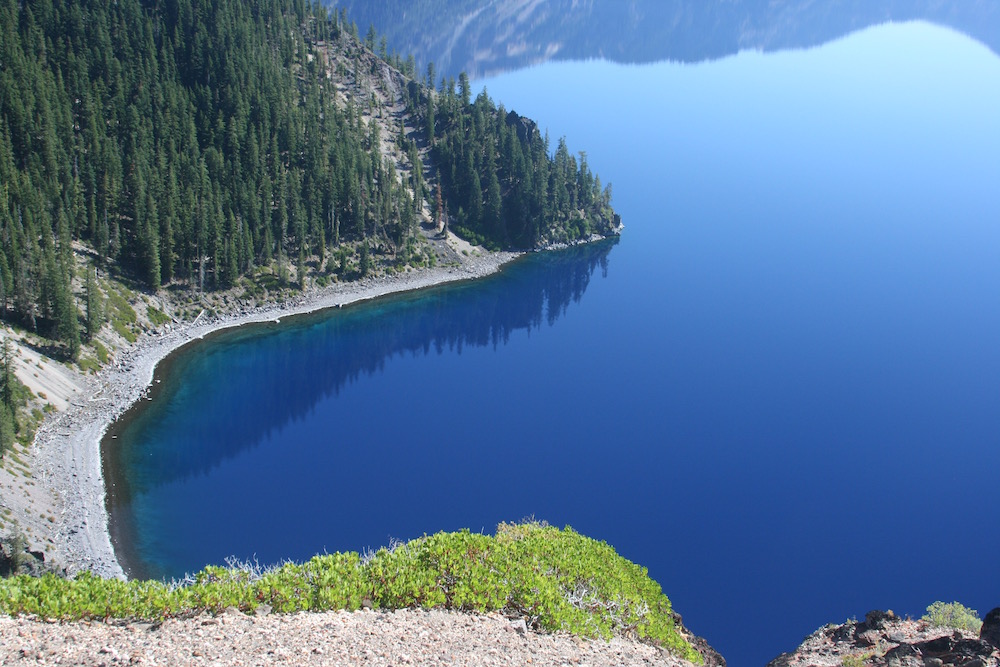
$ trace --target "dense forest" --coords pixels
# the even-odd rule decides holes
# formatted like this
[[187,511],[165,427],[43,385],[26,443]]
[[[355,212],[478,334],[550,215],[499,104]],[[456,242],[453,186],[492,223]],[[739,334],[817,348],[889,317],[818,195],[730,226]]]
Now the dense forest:
[[604,236],[614,232],[620,222],[610,207],[611,187],[602,188],[600,178],[591,172],[585,154],[581,151],[579,163],[569,151],[564,139],[560,139],[553,159],[550,155],[548,138],[542,138],[535,122],[496,106],[484,90],[472,101],[468,76],[461,74],[457,92],[453,78],[428,105],[429,128],[434,146],[433,154],[440,169],[440,184],[453,208],[454,226],[460,233],[490,246],[528,248],[586,238],[595,233]]
[[[148,5],[135,0],[113,3],[3,0],[0,9],[3,38],[0,54],[0,299],[5,315],[74,345],[81,332],[71,288],[73,242],[84,241],[95,251],[99,266],[115,265],[153,290],[176,280],[205,289],[228,287],[256,265],[299,261],[324,254],[343,241],[382,235],[398,244],[411,232],[429,187],[405,187],[379,152],[379,130],[350,105],[336,104],[336,90],[324,67],[325,55],[317,46],[343,35],[341,18],[320,6],[274,0],[256,2],[173,0]],[[593,199],[564,194],[559,184],[575,177],[575,160],[557,152],[552,206],[537,204],[534,218],[521,214],[513,202],[502,216],[516,228],[505,232],[498,218],[497,186],[502,183],[508,203],[533,180],[548,179],[545,148],[536,133],[517,143],[495,107],[450,93],[442,96],[437,124],[442,144],[435,154],[444,164],[445,202],[464,228],[497,246],[531,246],[544,237],[538,214],[571,217],[573,204],[584,210],[577,215],[597,219],[586,207]],[[424,88],[409,98],[414,105],[435,106]],[[515,143],[531,155],[527,163],[509,153]],[[474,166],[482,191],[472,189],[467,164]],[[521,229],[528,220],[539,229],[530,234]],[[544,196],[544,183],[533,188]]]
[[73,242],[84,240],[94,249],[100,266],[116,265],[153,290],[176,279],[208,289],[230,286],[256,264],[322,253],[338,236],[361,237],[374,233],[375,207],[388,200],[394,223],[406,227],[414,204],[391,177],[359,115],[339,109],[309,38],[320,41],[339,29],[322,8],[282,2],[163,2],[151,7],[134,0],[115,3],[63,1],[25,3],[3,0],[0,16],[3,33],[0,78],[0,281],[0,300],[7,315],[71,343],[78,327],[70,287]]
[[561,144],[553,156],[533,123],[497,107],[484,95],[472,101],[467,77],[435,91],[433,75],[414,82],[414,60],[391,53],[372,28],[363,40],[345,14],[305,0],[0,0],[0,318],[49,339],[70,360],[104,325],[100,280],[115,276],[151,293],[166,287],[200,293],[234,288],[267,274],[287,289],[305,288],[307,275],[344,281],[366,275],[377,253],[402,263],[420,238],[420,226],[440,225],[494,248],[528,248],[615,230],[617,222],[597,178]]

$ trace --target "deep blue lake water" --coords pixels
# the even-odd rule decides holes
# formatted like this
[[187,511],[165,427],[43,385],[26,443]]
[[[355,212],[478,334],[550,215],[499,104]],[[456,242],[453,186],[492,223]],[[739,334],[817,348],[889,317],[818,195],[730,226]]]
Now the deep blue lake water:
[[614,189],[614,203],[627,225],[621,242],[528,257],[493,278],[219,335],[182,351],[156,373],[163,381],[155,398],[114,428],[118,493],[111,510],[121,554],[139,574],[172,577],[234,555],[268,562],[328,551],[359,550],[442,530],[483,529],[531,515],[608,542],[649,569],[692,629],[704,636],[737,667],[764,664],[820,626],[882,607],[917,616],[934,600],[959,600],[983,613],[1000,604],[1000,483],[1000,58],[963,35],[924,24],[881,26],[812,50],[738,56],[696,65],[551,64],[480,82],[492,97],[566,139]]

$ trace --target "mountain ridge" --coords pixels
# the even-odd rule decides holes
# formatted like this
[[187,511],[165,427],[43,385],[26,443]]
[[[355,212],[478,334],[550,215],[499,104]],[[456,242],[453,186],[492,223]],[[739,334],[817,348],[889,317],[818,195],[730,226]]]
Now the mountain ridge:
[[462,70],[478,78],[551,60],[583,60],[597,58],[626,63],[643,63],[666,60],[693,62],[719,58],[747,49],[770,51],[819,45],[863,28],[891,21],[925,20],[956,29],[986,44],[995,53],[1000,53],[1000,7],[986,0],[952,3],[935,0],[836,0],[829,2],[739,0],[723,3],[644,0],[425,0],[417,3],[395,0],[374,4],[356,0],[330,0],[333,7],[347,10],[347,15],[365,28],[371,25],[384,34],[395,50],[412,54],[422,68],[432,61],[445,76],[457,76]]

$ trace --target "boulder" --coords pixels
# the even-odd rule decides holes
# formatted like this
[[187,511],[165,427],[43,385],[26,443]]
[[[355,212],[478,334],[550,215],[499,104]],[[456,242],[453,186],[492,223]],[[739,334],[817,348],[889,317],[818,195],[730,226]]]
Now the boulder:
[[872,610],[866,614],[864,624],[867,630],[881,630],[885,628],[886,623],[898,620],[898,617],[891,611]]
[[885,664],[889,667],[925,667],[925,661],[919,650],[909,644],[902,644],[886,652],[885,658]]
[[537,124],[530,119],[522,116],[511,110],[507,115],[505,119],[506,124],[514,129],[520,141],[523,143],[529,142],[537,130]]
[[[983,667],[987,664],[987,659],[992,655],[994,648],[988,643],[982,640],[965,638],[961,633],[956,631],[953,635],[941,637],[916,644],[916,648],[925,659],[932,658],[939,658],[945,665],[949,664],[958,666]],[[992,660],[989,664],[995,664]]]
[[994,647],[1000,649],[1000,606],[987,613],[980,631],[980,639],[988,643]]

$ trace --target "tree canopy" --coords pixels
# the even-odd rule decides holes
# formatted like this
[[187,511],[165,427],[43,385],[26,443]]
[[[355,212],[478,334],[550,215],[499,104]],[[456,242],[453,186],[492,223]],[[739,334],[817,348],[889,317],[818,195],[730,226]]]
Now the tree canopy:
[[[534,123],[495,106],[485,93],[472,100],[467,76],[438,92],[411,79],[405,87],[406,119],[399,120],[398,143],[412,170],[406,179],[384,155],[382,132],[371,99],[358,99],[339,84],[372,76],[378,68],[370,49],[377,49],[381,58],[414,76],[413,60],[391,54],[373,29],[367,33],[368,51],[344,16],[308,0],[0,0],[0,309],[4,317],[63,343],[72,355],[95,331],[89,304],[93,279],[74,264],[74,250],[87,249],[99,268],[126,275],[152,292],[169,283],[201,290],[227,289],[259,267],[276,265],[279,277],[296,265],[300,282],[306,263],[347,242],[366,253],[386,246],[399,247],[412,237],[422,210],[439,212],[452,221],[452,229],[490,246],[525,248],[578,238],[615,226],[608,197],[581,154],[578,162],[561,140],[553,156]],[[423,138],[429,140],[442,200],[421,171]],[[348,54],[333,67],[333,53]],[[417,127],[407,137],[406,122]]]

